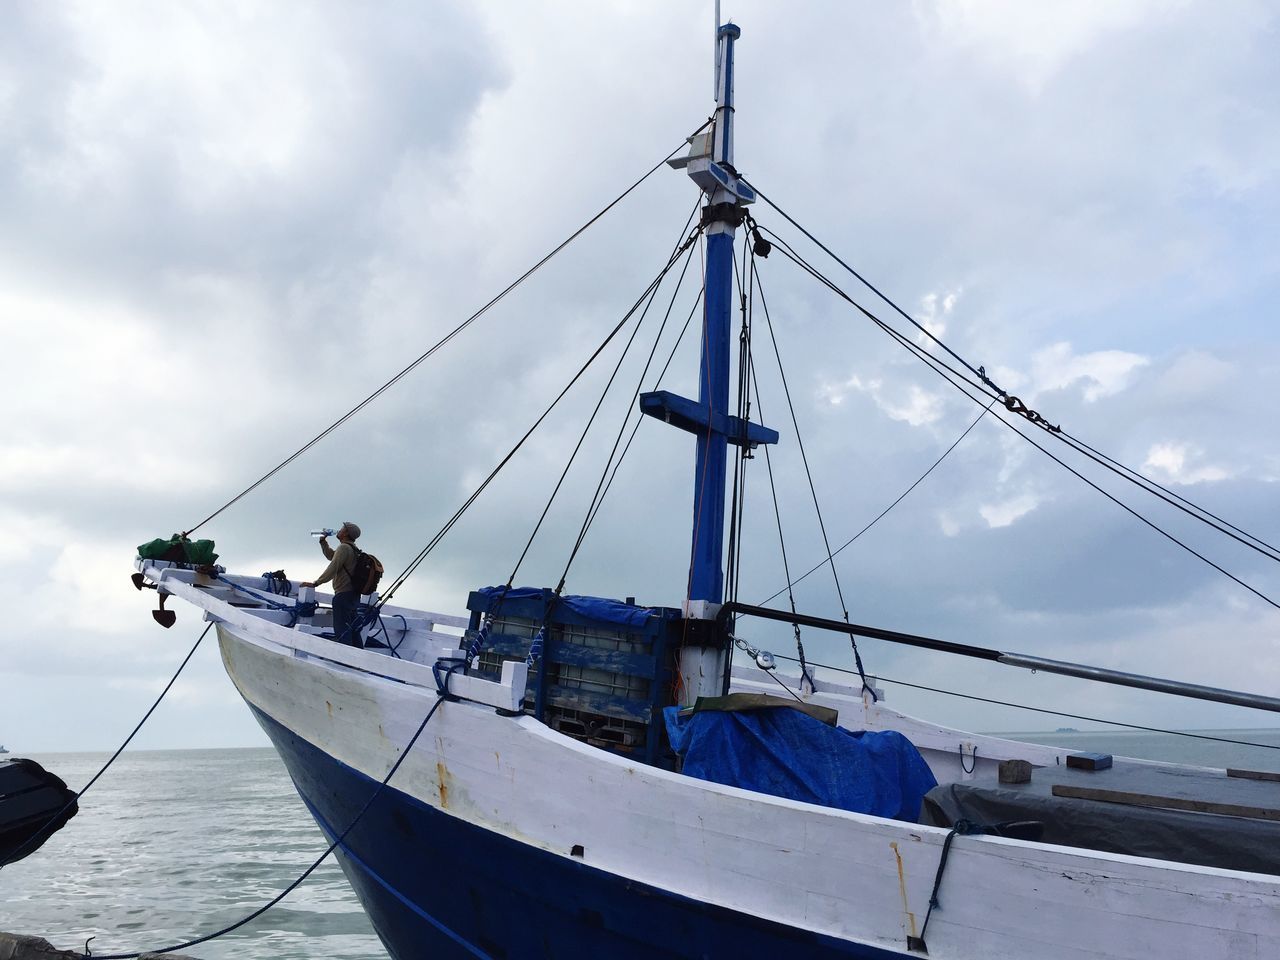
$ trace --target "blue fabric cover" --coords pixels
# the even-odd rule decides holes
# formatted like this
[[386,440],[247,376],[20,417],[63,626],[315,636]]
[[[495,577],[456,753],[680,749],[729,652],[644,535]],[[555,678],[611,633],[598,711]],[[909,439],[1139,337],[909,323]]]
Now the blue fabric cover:
[[[584,596],[567,595],[559,597],[557,603],[587,619],[626,626],[643,627],[656,612],[650,608],[639,607],[611,599]],[[542,588],[512,587],[503,595],[503,586],[481,587],[476,593],[495,600],[501,595],[505,601],[540,599],[550,593]]]
[[923,796],[938,783],[914,744],[897,732],[852,731],[831,726],[786,706],[740,712],[702,711],[681,717],[677,706],[663,710],[672,747],[683,759],[684,775],[799,801],[917,823]]

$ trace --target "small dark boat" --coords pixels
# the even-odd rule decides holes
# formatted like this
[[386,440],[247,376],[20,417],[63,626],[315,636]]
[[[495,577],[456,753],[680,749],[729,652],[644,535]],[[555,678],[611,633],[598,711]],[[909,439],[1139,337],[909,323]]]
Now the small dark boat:
[[0,865],[17,861],[37,850],[50,836],[64,825],[78,810],[77,795],[57,776],[45,770],[32,759],[17,758],[0,761]]

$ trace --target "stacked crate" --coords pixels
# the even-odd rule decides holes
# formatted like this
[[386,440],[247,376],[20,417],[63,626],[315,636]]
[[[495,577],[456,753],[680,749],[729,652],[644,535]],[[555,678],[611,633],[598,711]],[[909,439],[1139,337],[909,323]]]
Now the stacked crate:
[[503,660],[527,659],[534,636],[546,625],[542,658],[530,668],[525,706],[538,720],[575,739],[652,764],[660,762],[665,751],[662,708],[672,702],[673,655],[680,636],[680,611],[667,608],[641,608],[631,604],[610,604],[614,610],[635,611],[630,623],[587,615],[579,598],[556,598],[551,590],[504,592],[492,590],[472,592],[467,603],[472,613],[468,640],[474,637],[485,617],[492,616],[492,626],[478,660],[478,670],[498,674]]

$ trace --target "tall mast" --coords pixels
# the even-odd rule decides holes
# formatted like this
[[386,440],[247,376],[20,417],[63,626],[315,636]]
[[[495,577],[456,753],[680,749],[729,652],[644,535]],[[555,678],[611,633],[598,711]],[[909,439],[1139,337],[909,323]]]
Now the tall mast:
[[734,166],[733,124],[734,44],[741,34],[739,27],[731,23],[718,26],[716,54],[716,112],[711,128],[690,138],[689,155],[669,162],[674,168],[684,168],[707,198],[701,215],[707,238],[703,332],[697,403],[662,390],[640,396],[641,411],[694,434],[696,441],[691,555],[687,613],[692,618],[711,619],[724,599],[723,557],[728,444],[754,447],[760,443],[777,443],[777,432],[729,415],[730,331],[733,302],[733,250],[735,234],[744,217],[746,205],[754,201],[756,193],[741,181]]
[[[709,197],[703,220],[712,220],[707,227],[707,256],[705,282],[704,331],[699,375],[699,404],[715,412],[728,413],[730,372],[730,336],[733,278],[733,244],[741,213],[739,198],[716,178],[712,184],[700,184]],[[723,572],[722,557],[726,487],[727,437],[709,429],[698,434],[697,441],[689,597],[690,601],[723,602]],[[741,30],[732,23],[718,29],[716,110],[710,163],[732,177],[733,163],[733,51]]]

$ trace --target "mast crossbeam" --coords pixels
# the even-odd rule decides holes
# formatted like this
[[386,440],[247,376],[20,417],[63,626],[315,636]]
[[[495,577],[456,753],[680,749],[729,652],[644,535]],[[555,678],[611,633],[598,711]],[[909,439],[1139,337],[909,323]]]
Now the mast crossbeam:
[[642,393],[638,399],[641,412],[693,434],[705,436],[709,433],[724,437],[728,443],[753,449],[760,444],[776,444],[780,438],[778,432],[759,424],[712,410],[706,405],[666,391]]

